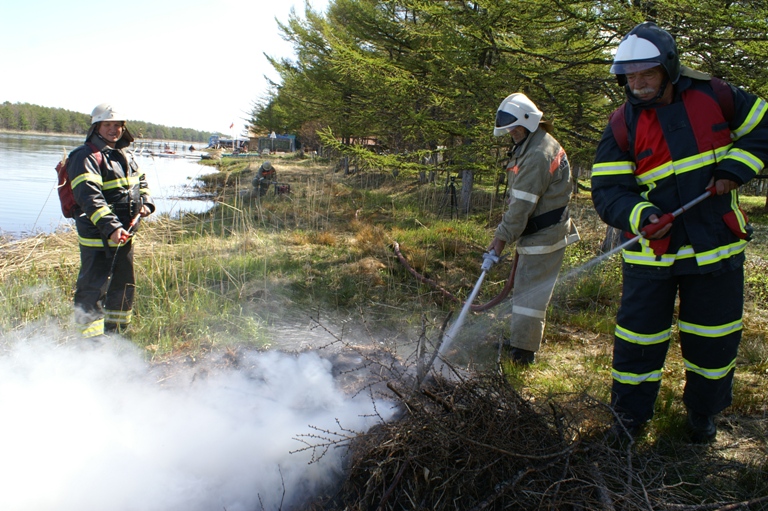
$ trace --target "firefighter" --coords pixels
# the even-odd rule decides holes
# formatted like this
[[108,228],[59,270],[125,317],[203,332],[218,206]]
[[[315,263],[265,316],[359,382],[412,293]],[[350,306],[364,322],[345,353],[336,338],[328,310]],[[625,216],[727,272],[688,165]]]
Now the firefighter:
[[269,189],[270,185],[276,182],[276,171],[270,161],[265,161],[259,168],[256,177],[252,180],[252,185],[255,191],[257,192],[259,197],[266,195]]
[[[133,230],[128,232],[134,218],[149,216],[155,209],[144,177],[128,148],[133,139],[125,124],[126,119],[108,103],[97,105],[92,112],[91,125],[86,137],[87,144],[78,148],[70,155],[67,169],[77,207],[75,219],[79,243],[81,264],[74,297],[75,318],[85,337],[95,337],[110,331],[121,330],[131,323],[135,283],[133,260]],[[95,154],[91,147],[99,151],[100,156]]]
[[670,341],[676,298],[680,299],[677,324],[685,371],[683,398],[691,440],[700,443],[714,441],[717,432],[715,416],[731,404],[734,371],[742,327],[744,251],[751,231],[746,217],[739,207],[738,188],[759,173],[768,157],[768,106],[764,100],[708,75],[681,66],[674,37],[651,22],[636,25],[620,42],[611,69],[626,92],[627,101],[614,113],[600,140],[592,171],[592,197],[597,212],[606,223],[623,231],[625,241],[713,186],[714,194],[673,222],[623,251],[623,291],[616,322],[613,354],[611,403],[618,419],[612,430],[620,435],[637,435],[652,417]]
[[509,206],[495,232],[495,236],[488,249],[500,255],[507,244],[516,242],[518,258],[512,301],[511,338],[502,343],[502,353],[514,363],[524,365],[533,363],[542,341],[547,309],[562,262],[566,246],[579,240],[579,235],[569,215],[568,206],[572,188],[570,168],[566,153],[550,132],[552,124],[542,121],[543,114],[531,100],[522,93],[515,93],[504,99],[497,110],[494,136],[510,135],[512,148],[508,164]]

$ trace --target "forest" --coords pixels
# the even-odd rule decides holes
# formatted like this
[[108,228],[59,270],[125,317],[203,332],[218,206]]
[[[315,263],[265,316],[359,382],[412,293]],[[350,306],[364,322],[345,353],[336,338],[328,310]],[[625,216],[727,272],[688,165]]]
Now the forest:
[[[0,104],[0,130],[15,131],[31,131],[45,133],[56,133],[82,135],[86,134],[90,125],[90,115],[59,108],[53,108],[24,103],[11,103],[7,101]],[[130,120],[128,124],[132,134],[138,138],[165,140],[175,140],[207,143],[209,138],[213,133],[184,128],[163,126],[141,121]]]
[[624,101],[624,92],[609,71],[613,52],[624,35],[639,22],[652,21],[675,36],[683,65],[717,76],[764,98],[768,97],[768,4],[761,0],[459,0],[333,0],[323,14],[307,9],[302,17],[294,13],[280,28],[284,38],[294,44],[294,59],[270,59],[280,78],[263,97],[254,102],[250,123],[256,132],[296,133],[306,149],[328,144],[374,166],[407,170],[422,167],[437,150],[443,153],[442,168],[484,173],[498,166],[506,151],[491,134],[495,112],[502,99],[514,92],[525,92],[554,124],[556,138],[566,147],[572,165],[588,168],[610,112]]

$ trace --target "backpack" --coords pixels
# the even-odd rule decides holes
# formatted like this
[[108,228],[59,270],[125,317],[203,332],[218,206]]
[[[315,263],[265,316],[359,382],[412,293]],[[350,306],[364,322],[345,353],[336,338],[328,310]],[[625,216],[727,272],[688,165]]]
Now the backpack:
[[[74,218],[74,213],[77,208],[77,204],[74,197],[67,171],[67,167],[69,156],[65,157],[57,164],[56,169],[58,180],[57,185],[57,189],[61,205],[62,214],[66,218]],[[86,142],[86,146],[91,150],[95,157],[100,169],[102,165],[102,153],[93,143]]]
[[[715,93],[725,120],[729,122],[733,119],[735,110],[732,91],[729,85],[724,81],[713,76],[710,81],[712,88]],[[629,150],[628,130],[625,119],[625,112],[626,102],[610,114],[609,121],[614,137],[619,147],[625,152]]]

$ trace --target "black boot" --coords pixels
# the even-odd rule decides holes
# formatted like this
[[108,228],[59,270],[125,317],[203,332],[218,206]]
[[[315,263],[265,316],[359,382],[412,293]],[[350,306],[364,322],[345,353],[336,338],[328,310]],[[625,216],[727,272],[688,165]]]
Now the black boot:
[[510,359],[515,364],[523,366],[528,366],[535,362],[535,352],[511,346],[505,343],[502,347],[504,355]]
[[688,413],[687,422],[690,434],[691,441],[700,444],[713,442],[715,440],[717,432],[717,428],[714,421],[714,415],[709,415],[698,413],[688,408]]

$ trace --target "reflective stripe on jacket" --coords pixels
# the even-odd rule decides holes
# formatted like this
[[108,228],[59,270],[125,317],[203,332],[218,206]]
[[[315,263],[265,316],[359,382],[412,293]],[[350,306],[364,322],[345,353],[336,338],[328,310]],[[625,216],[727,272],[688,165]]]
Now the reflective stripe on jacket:
[[89,139],[102,153],[102,165],[100,166],[92,151],[85,146],[75,149],[70,155],[67,169],[74,196],[80,211],[75,215],[88,222],[78,222],[78,231],[82,244],[87,246],[98,245],[119,227],[127,228],[132,216],[127,207],[132,200],[140,208],[143,201],[154,212],[154,207],[144,174],[140,170],[132,155],[126,148],[128,144],[121,139],[113,149],[95,135]]
[[[598,213],[606,223],[632,235],[638,234],[647,223],[651,213],[659,216],[672,211],[702,194],[713,177],[727,179],[744,184],[761,171],[768,159],[768,120],[765,116],[768,106],[764,100],[733,87],[734,116],[726,121],[709,82],[682,76],[675,88],[675,99],[668,106],[638,107],[628,103],[624,104],[630,150],[620,148],[609,124],[606,128],[598,147],[592,173],[592,197]],[[669,247],[663,255],[655,255],[646,239],[625,249],[623,254],[625,262],[644,266],[673,267],[674,273],[707,273],[731,264],[724,261],[744,252],[747,219],[739,208],[737,189],[728,194],[709,198],[676,218],[671,229]]]

